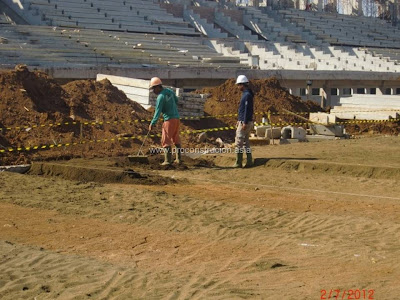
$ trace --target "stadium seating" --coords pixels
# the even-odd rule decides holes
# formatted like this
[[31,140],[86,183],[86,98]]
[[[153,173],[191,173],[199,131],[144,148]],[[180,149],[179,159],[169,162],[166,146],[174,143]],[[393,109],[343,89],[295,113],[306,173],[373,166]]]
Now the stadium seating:
[[[267,68],[337,70],[368,71],[390,71],[396,68],[396,63],[381,56],[374,56],[363,50],[370,38],[353,28],[363,28],[366,19],[370,22],[370,18],[358,18],[344,16],[341,22],[349,24],[346,33],[338,34],[334,33],[344,31],[330,23],[334,19],[332,15],[312,12],[309,19],[306,12],[297,10],[285,10],[277,11],[256,9],[252,7],[243,7],[243,24],[239,24],[228,17],[224,19],[223,13],[217,11],[215,20],[221,27],[226,26],[226,31],[235,32],[237,37],[244,40],[257,41],[261,38],[267,40],[263,42],[265,53],[258,51],[251,54],[260,55],[260,68]],[[394,36],[390,39],[388,34],[385,40],[385,47],[399,47],[399,40]],[[369,45],[383,45],[382,41],[375,39]],[[397,32],[397,30],[389,28],[386,32]],[[375,31],[380,27],[374,20]],[[350,36],[350,26],[355,33]],[[280,55],[281,58],[277,57],[272,55]],[[271,66],[268,62],[273,62]]]
[[[179,3],[182,12],[168,11],[168,7],[152,1],[134,0],[116,0],[112,2],[104,0],[21,0],[22,10],[15,9],[16,13],[35,26],[11,25],[4,16],[1,20],[0,36],[9,43],[1,49],[1,62],[8,63],[27,61],[37,65],[45,65],[70,63],[96,65],[123,64],[180,67],[223,68],[257,68],[263,70],[309,70],[399,72],[400,30],[374,18],[358,17],[290,9],[278,10],[249,7],[236,7],[227,3],[223,7],[215,1],[168,0],[169,4]],[[45,53],[47,57],[40,58],[41,53]],[[13,0],[1,0],[11,4]]]
[[360,46],[381,47],[399,47],[400,37],[400,31],[394,27],[390,27],[377,18],[358,17],[343,15],[309,11],[293,10],[282,10],[277,14],[283,19],[288,20],[304,30],[313,33],[317,38],[334,45]]
[[180,66],[188,66],[216,68],[242,67],[238,57],[226,57],[207,46],[199,44],[195,37],[190,38],[182,36],[154,35],[135,33],[109,32],[92,29],[77,29],[56,27],[40,26],[5,25],[0,28],[0,36],[5,37],[9,43],[0,49],[1,54],[0,63],[5,64],[16,64],[22,62],[33,65],[46,65],[85,64],[93,65],[106,64],[125,64]]
[[41,21],[39,25],[44,25],[108,30],[170,34],[189,35],[199,35],[188,23],[169,14],[156,3],[138,0],[116,0],[112,2],[101,0],[66,0],[62,1],[48,0],[22,0],[32,14],[40,16]]
[[384,58],[394,62],[395,64],[400,65],[400,49],[388,48],[375,48],[369,47],[365,49],[366,52],[378,57]]

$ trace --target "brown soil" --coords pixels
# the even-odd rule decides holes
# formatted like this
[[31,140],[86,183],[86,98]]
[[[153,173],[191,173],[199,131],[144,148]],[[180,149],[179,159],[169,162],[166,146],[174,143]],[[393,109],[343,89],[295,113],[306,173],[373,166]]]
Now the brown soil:
[[[312,112],[325,111],[313,101],[304,101],[299,97],[291,95],[285,88],[281,87],[277,78],[272,78],[256,80],[250,80],[250,87],[253,91],[255,95],[254,100],[254,110],[256,113],[255,118],[256,122],[261,122],[262,117],[267,117],[267,114],[262,112],[271,112],[271,122],[276,124],[287,123],[304,123],[303,119],[297,117],[287,113],[286,111],[297,113],[302,117],[309,118],[307,113]],[[238,106],[242,92],[236,87],[234,79],[230,79],[220,86],[213,88],[206,88],[197,92],[202,93],[211,94],[205,105],[205,113],[209,115],[214,115],[237,114]],[[398,135],[400,132],[400,122],[387,122],[379,124],[368,123],[362,124],[344,124],[348,134],[356,135],[368,133],[371,134],[389,134]],[[208,122],[219,127],[226,125],[234,126],[236,122],[236,116],[232,117],[222,117],[218,120],[212,119],[208,119],[204,123]],[[225,137],[233,138],[234,133],[230,133]]]
[[[368,134],[378,134],[399,135],[400,133],[400,122],[386,122],[382,123],[369,123],[349,124],[345,124],[346,132],[349,134],[355,135]],[[346,122],[346,120],[343,121]]]
[[[25,66],[19,65],[14,71],[0,72],[0,129],[0,148],[5,150],[46,145],[45,149],[25,151],[17,151],[0,153],[1,165],[26,163],[37,160],[69,159],[76,157],[106,157],[125,156],[136,152],[143,141],[143,137],[147,134],[148,125],[153,113],[127,98],[125,94],[112,85],[107,79],[97,82],[93,80],[80,80],[71,82],[61,86],[46,74],[38,71],[30,72]],[[150,146],[159,146],[160,138],[156,135],[161,132],[161,120],[152,132],[147,142],[146,149]],[[198,143],[196,135],[182,134],[183,145],[192,146]],[[194,124],[197,123],[188,121],[188,126],[182,124],[181,130],[201,129]],[[49,149],[49,145],[59,145],[63,146]],[[7,126],[12,129],[6,131]],[[122,140],[111,141],[118,138]]]
[[[385,300],[400,299],[399,277],[400,189],[398,182],[400,174],[399,137],[375,137],[262,147],[254,147],[254,156],[259,163],[252,169],[231,169],[235,155],[208,155],[203,158],[216,164],[202,169],[189,162],[187,169],[151,170],[139,165],[130,165],[123,159],[74,159],[67,162],[48,164],[49,169],[41,175],[28,175],[0,173],[0,299],[20,299],[308,299],[335,298],[338,289],[344,299],[360,298]],[[127,169],[142,176],[124,184],[115,183],[114,175]],[[158,178],[162,184],[149,184],[150,178]],[[70,166],[70,173],[62,169],[59,165]],[[72,179],[78,169],[81,173],[79,179]],[[357,289],[359,297],[353,297]],[[87,182],[90,177],[96,181]]]
[[[261,113],[270,111],[273,115],[271,116],[272,122],[287,122],[300,121],[295,117],[288,115],[282,114],[278,116],[273,113],[282,113],[284,109],[293,112],[310,112],[323,111],[322,108],[312,101],[302,101],[300,97],[291,95],[287,90],[281,87],[279,81],[275,78],[267,78],[269,79],[250,80],[250,87],[254,93],[254,112],[260,113],[256,115],[256,121],[260,122],[262,117],[268,115]],[[238,110],[238,105],[242,93],[235,84],[235,79],[230,79],[220,86],[213,88],[206,88],[200,92],[210,94],[205,106],[205,112],[211,115],[232,114],[236,114]],[[235,125],[236,118],[227,121],[228,124]]]
[[[279,81],[275,78],[256,80],[250,80],[250,87],[253,91],[255,95],[254,100],[255,122],[261,122],[262,118],[267,116],[270,111],[270,121],[274,123],[295,122],[303,122],[303,120],[292,115],[283,112],[284,109],[293,112],[302,112],[301,117],[307,117],[305,113],[309,112],[322,111],[321,107],[311,101],[303,101],[298,97],[291,95],[287,90],[280,86]],[[199,121],[184,121],[185,124],[195,129],[212,128],[235,127],[237,119],[237,115],[228,116],[223,115],[237,114],[238,110],[238,106],[242,93],[235,84],[235,79],[230,79],[221,85],[213,88],[205,88],[195,92],[197,93],[208,94],[209,96],[205,104],[205,114],[206,118]],[[209,132],[208,135],[212,139],[219,137],[228,142],[234,142],[235,130],[226,130],[228,131]],[[217,118],[211,117],[216,115]]]
[[[98,142],[82,144],[71,147],[66,146],[48,151],[27,151],[7,153],[2,155],[3,164],[10,163],[24,163],[33,160],[53,159],[63,157],[72,157],[79,156],[90,157],[116,155],[131,153],[133,145],[140,142],[129,137],[146,134],[148,124],[141,122],[132,122],[136,120],[147,119],[152,115],[136,103],[131,101],[107,80],[97,82],[90,80],[77,81],[61,86],[42,72],[29,72],[25,66],[18,66],[15,71],[0,73],[0,127],[12,127],[12,129],[1,132],[1,147],[6,148],[27,147],[56,144],[77,143],[121,137],[128,137],[128,139],[121,142]],[[116,121],[116,124],[108,124],[84,125],[85,122],[94,123],[92,122]],[[22,129],[15,129],[16,125],[27,127]],[[37,128],[33,127],[39,124],[46,126]],[[61,126],[53,125],[61,122]],[[71,124],[74,120],[77,124]]]

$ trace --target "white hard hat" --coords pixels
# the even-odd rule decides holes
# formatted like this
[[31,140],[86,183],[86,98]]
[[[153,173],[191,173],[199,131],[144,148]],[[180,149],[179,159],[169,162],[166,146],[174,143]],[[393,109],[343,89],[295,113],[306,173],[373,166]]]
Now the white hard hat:
[[236,84],[242,84],[247,83],[249,82],[248,78],[244,75],[240,75],[237,77]]

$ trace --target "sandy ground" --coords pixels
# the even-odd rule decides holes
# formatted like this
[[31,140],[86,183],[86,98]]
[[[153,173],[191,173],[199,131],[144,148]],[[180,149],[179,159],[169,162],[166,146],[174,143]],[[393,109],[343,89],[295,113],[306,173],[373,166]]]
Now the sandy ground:
[[[55,163],[52,171],[26,175],[0,172],[0,299],[334,299],[338,293],[338,299],[400,299],[400,185],[400,137],[370,137],[360,139],[255,147],[256,166],[251,169],[231,169],[233,158],[231,154],[203,156],[217,165],[205,167],[190,165],[186,168],[159,170],[130,166],[140,176],[124,183],[80,180],[85,172],[91,174],[100,171],[118,176],[128,167],[119,160],[76,160]],[[76,179],[58,165],[72,165],[80,169]]]

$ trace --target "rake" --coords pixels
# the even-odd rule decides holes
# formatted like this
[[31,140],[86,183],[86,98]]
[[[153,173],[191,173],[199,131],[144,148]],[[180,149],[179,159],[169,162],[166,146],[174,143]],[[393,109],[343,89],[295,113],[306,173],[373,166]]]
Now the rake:
[[148,156],[144,155],[143,151],[142,153],[142,148],[146,141],[150,133],[150,130],[149,130],[142,143],[137,154],[138,155],[129,155],[128,158],[130,162],[135,162],[148,164],[149,163]]

